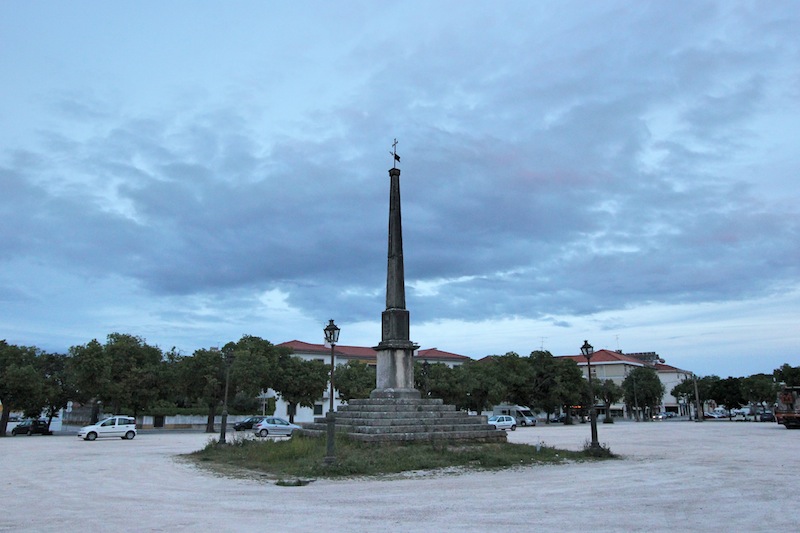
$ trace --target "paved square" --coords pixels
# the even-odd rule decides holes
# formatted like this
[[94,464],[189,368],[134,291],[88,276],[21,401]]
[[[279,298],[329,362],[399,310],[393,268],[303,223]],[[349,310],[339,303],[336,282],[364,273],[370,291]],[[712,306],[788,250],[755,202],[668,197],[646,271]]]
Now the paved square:
[[[738,532],[795,531],[800,516],[797,479],[800,450],[800,431],[790,431],[773,423],[710,421],[700,423],[668,420],[663,422],[599,424],[599,441],[625,457],[617,461],[520,468],[512,471],[408,476],[404,479],[327,481],[319,480],[304,487],[279,487],[272,483],[219,477],[174,457],[200,448],[214,436],[197,432],[142,431],[133,441],[114,439],[85,442],[73,436],[0,438],[0,477],[3,511],[0,515],[0,531],[241,531],[496,531],[651,531]],[[580,449],[591,435],[588,424],[558,425],[521,428],[509,434],[509,441]]]

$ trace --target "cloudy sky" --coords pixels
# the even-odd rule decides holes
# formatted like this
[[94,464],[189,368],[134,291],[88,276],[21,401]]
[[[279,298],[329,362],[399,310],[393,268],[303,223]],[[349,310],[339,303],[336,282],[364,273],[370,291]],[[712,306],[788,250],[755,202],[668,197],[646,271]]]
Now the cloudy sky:
[[528,2],[424,1],[260,2],[9,2],[0,3],[0,213],[0,339],[59,352],[113,332],[129,333],[187,354],[251,334],[278,343],[294,339],[321,344],[327,319],[336,319],[343,344],[375,346],[385,299],[390,151],[395,138],[400,156],[405,268],[413,342],[473,357],[546,348],[557,355],[576,354],[585,338],[598,348],[658,352],[668,363],[703,375],[742,376],[800,362],[800,13],[795,2]]

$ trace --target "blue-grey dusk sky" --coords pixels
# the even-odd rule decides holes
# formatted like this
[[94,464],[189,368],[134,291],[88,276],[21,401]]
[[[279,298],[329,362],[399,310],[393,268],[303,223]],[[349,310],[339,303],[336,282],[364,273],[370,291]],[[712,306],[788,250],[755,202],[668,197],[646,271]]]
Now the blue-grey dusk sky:
[[0,211],[0,338],[58,353],[113,332],[130,333],[168,350],[174,346],[185,354],[251,334],[278,343],[294,339],[321,344],[327,319],[336,319],[343,344],[373,346],[380,342],[380,315],[384,311],[391,143],[399,140],[407,300],[413,342],[473,357],[544,348],[557,355],[576,354],[585,339],[599,348],[658,352],[669,364],[705,375],[742,376],[800,363],[800,11],[796,2],[473,1],[207,2],[9,2],[0,3]]

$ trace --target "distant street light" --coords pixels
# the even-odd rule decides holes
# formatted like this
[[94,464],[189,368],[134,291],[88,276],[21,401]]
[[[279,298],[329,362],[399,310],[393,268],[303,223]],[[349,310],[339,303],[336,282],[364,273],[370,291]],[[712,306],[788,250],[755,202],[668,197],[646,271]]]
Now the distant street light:
[[327,445],[325,463],[332,464],[335,460],[335,428],[334,405],[334,372],[335,368],[334,364],[335,350],[335,346],[338,341],[340,330],[334,323],[334,319],[330,319],[328,324],[324,329],[325,339],[326,343],[330,344],[331,350],[330,373],[329,410],[327,414]]
[[225,372],[225,387],[221,425],[219,441],[219,444],[226,444],[226,432],[228,412],[228,399],[229,387],[230,369],[234,359],[233,350],[231,349],[224,350]]
[[593,348],[586,339],[581,349],[582,354],[587,360],[590,400],[591,403],[590,408],[591,436],[591,448],[595,449],[600,447],[597,430],[596,417],[595,400],[592,377],[591,366],[591,359],[593,355]]

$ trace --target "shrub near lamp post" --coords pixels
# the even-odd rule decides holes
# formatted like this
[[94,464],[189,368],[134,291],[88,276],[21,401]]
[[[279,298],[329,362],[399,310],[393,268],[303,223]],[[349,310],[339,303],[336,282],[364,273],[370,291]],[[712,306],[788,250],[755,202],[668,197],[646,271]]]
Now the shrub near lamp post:
[[581,349],[582,355],[586,358],[588,370],[588,379],[591,405],[590,406],[591,439],[591,448],[595,449],[600,447],[597,431],[595,401],[593,386],[591,367],[591,360],[593,353],[593,348],[586,339]]
[[338,341],[340,330],[334,323],[334,319],[330,319],[328,324],[324,329],[325,339],[326,343],[330,344],[331,350],[330,377],[329,406],[329,410],[327,414],[327,440],[326,455],[324,460],[326,464],[332,464],[335,460],[335,429],[334,406],[334,358],[335,346]]

